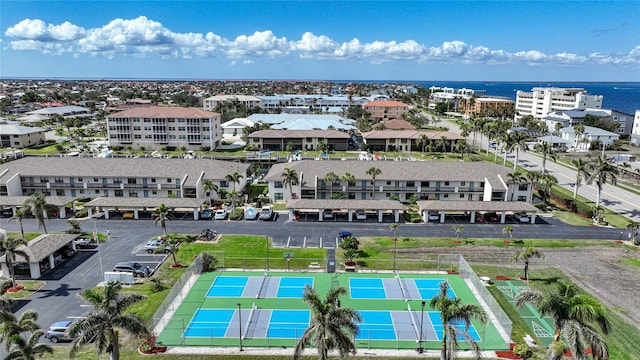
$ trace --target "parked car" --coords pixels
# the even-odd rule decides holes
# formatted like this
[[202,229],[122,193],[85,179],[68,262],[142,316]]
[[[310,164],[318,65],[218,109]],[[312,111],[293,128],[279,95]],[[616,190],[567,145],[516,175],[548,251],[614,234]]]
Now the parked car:
[[244,219],[247,220],[255,220],[257,219],[259,215],[258,211],[254,208],[252,207],[248,207],[244,212]]
[[11,208],[8,208],[0,210],[0,216],[4,218],[10,218],[14,216],[13,211]]
[[151,273],[149,266],[144,266],[136,262],[121,262],[114,265],[112,270],[115,272],[126,272],[133,273],[134,277],[149,277]]
[[213,211],[210,209],[203,209],[200,215],[201,220],[202,219],[211,219],[213,216]]
[[62,254],[61,254],[57,252],[53,253],[54,264],[56,264],[56,265],[62,262],[63,260]]
[[74,240],[74,244],[75,244],[77,248],[85,248],[91,246],[91,242],[92,242],[91,238],[79,238]]
[[436,213],[429,213],[428,218],[429,221],[440,221],[440,214]]
[[516,214],[516,219],[521,223],[530,223],[531,221],[531,217],[526,214]]
[[366,212],[364,210],[360,209],[355,211],[356,219],[359,220],[366,220],[367,218]]
[[125,219],[134,219],[134,212],[131,211],[123,213],[122,218]]
[[325,209],[324,211],[323,209],[323,219],[332,219],[334,218],[334,214],[332,210]]
[[497,222],[501,220],[497,214],[498,213],[488,213],[484,214],[484,220],[488,222]]
[[147,242],[147,243],[144,247],[147,252],[149,253],[153,253],[158,251],[158,249],[164,249],[162,250],[164,253],[168,253],[172,250],[169,248],[165,248],[165,242],[162,240],[151,240]]
[[14,274],[30,274],[30,265],[27,263],[18,263],[14,265]]
[[274,216],[274,212],[272,206],[270,205],[266,205],[261,208],[261,209],[259,217],[260,220],[272,220]]
[[48,339],[53,343],[57,343],[60,341],[72,341],[73,339],[67,335],[67,331],[71,325],[73,321],[66,320],[62,321],[59,321],[52,324],[47,331],[44,337]]
[[215,220],[226,220],[229,214],[227,210],[225,209],[220,209],[215,212],[214,217]]

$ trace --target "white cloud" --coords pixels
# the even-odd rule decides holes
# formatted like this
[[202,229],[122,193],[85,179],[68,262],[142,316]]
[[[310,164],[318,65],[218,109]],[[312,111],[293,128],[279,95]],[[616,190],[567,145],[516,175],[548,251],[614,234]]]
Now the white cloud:
[[172,31],[159,22],[141,16],[134,19],[115,19],[101,27],[87,29],[69,22],[56,25],[47,23],[39,19],[25,19],[6,29],[5,36],[9,38],[8,46],[17,51],[35,51],[51,55],[70,53],[77,57],[87,54],[111,58],[124,55],[140,58],[157,55],[163,59],[227,57],[232,65],[236,65],[238,60],[242,59],[242,64],[253,64],[257,57],[282,57],[292,54],[304,59],[335,60],[346,60],[379,63],[399,61],[413,61],[421,63],[473,63],[496,64],[520,63],[532,65],[563,65],[604,64],[624,66],[640,66],[640,44],[626,53],[606,54],[595,52],[583,55],[566,52],[549,54],[533,49],[510,51],[502,49],[492,49],[482,45],[468,44],[460,40],[446,41],[439,45],[422,44],[410,39],[401,41],[372,41],[365,44],[356,38],[342,42],[336,41],[325,35],[304,32],[298,40],[289,40],[285,37],[279,37],[270,30],[258,31],[248,35],[240,35],[233,39],[228,39],[214,33],[178,33]]

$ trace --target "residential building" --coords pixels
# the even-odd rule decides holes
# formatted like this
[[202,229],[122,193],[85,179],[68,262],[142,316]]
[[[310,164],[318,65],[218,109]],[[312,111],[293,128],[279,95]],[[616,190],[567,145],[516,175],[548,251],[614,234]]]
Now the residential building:
[[288,144],[292,144],[293,150],[319,150],[320,142],[328,145],[330,150],[343,151],[348,150],[349,141],[352,137],[344,132],[336,130],[262,130],[251,133],[248,137],[250,144],[262,150],[277,151],[282,151],[287,149]]
[[599,141],[605,148],[610,146],[614,141],[619,140],[620,136],[617,134],[598,128],[588,126],[584,126],[584,134],[576,134],[575,127],[569,127],[562,129],[561,135],[563,139],[568,141],[573,149],[579,151],[586,151],[591,149],[591,144],[595,141]]
[[516,96],[516,121],[522,117],[530,115],[537,119],[541,119],[551,112],[564,110],[594,108],[598,109],[602,108],[602,103],[603,97],[600,95],[589,95],[584,88],[567,88],[545,87],[534,87],[531,92],[521,91],[517,91]]
[[636,110],[635,112],[632,129],[631,136],[631,144],[635,146],[640,146],[640,110]]
[[148,150],[177,149],[184,147],[189,150],[199,150],[203,148],[210,151],[214,150],[221,143],[220,114],[196,108],[170,107],[151,106],[153,107],[137,107],[109,115],[106,119],[110,146],[131,146],[137,149],[143,147]]
[[563,128],[583,123],[587,115],[596,116],[613,124],[617,124],[616,133],[622,137],[626,137],[631,135],[633,123],[633,115],[623,113],[615,110],[607,109],[588,108],[586,109],[576,109],[556,111],[550,113],[542,119],[546,124],[550,132],[555,132],[556,124],[560,123]]
[[397,119],[401,119],[404,114],[408,112],[409,108],[407,104],[397,101],[372,101],[364,104],[363,107],[366,113],[368,113],[372,119],[381,120]]
[[249,109],[257,107],[262,107],[262,100],[258,97],[246,95],[216,95],[203,100],[203,106],[204,110],[210,111],[214,111],[218,109],[218,105],[223,103],[227,103],[231,106],[235,104],[242,105]]
[[255,123],[245,118],[236,118],[223,123],[221,126],[223,136],[233,137],[234,136],[240,137],[243,133],[245,127],[253,127]]
[[44,144],[46,140],[45,136],[46,130],[41,128],[23,126],[12,124],[4,124],[0,126],[0,148],[24,148],[36,145]]
[[384,129],[391,130],[416,130],[415,126],[403,119],[391,119],[393,120],[388,120],[381,123],[380,125],[384,127]]
[[444,131],[428,131],[406,130],[381,130],[362,133],[363,140],[370,151],[382,151],[386,152],[391,151],[420,151],[431,144],[432,148],[444,145],[447,149],[451,149],[452,144],[465,138],[455,133]]
[[271,129],[294,130],[326,130],[330,129],[348,131],[356,129],[356,120],[348,119],[338,115],[322,114],[252,114],[246,119],[254,123],[268,124]]
[[[270,170],[264,179],[268,184],[270,197],[275,201],[287,201],[291,199],[331,199],[334,194],[342,192],[347,199],[360,200],[382,200],[396,198],[403,202],[408,202],[413,198],[421,200],[474,201],[512,201],[531,202],[531,185],[527,183],[515,183],[509,180],[510,169],[498,164],[482,162],[446,162],[424,161],[413,162],[393,161],[326,161],[302,160],[296,162],[276,164]],[[286,189],[282,181],[282,175],[286,167],[294,170],[298,176],[298,184]],[[374,183],[371,176],[366,173],[372,166],[381,170]],[[331,184],[323,179],[331,172],[335,173],[340,179]],[[347,172],[353,175],[354,181],[348,184],[342,178]]]
[[467,98],[463,103],[465,117],[477,116],[486,117],[498,117],[507,116],[511,118],[515,111],[515,103],[513,100],[502,98],[482,97]]
[[[51,196],[75,198],[80,197],[151,198],[181,198],[208,199],[202,188],[203,181],[210,180],[221,189],[228,191],[235,189],[240,192],[244,187],[245,181],[231,185],[224,176],[237,172],[246,177],[249,165],[243,163],[206,159],[167,159],[145,158],[81,158],[27,157],[0,165],[0,196],[27,196],[36,192]],[[213,193],[212,198],[219,199],[219,193]]]

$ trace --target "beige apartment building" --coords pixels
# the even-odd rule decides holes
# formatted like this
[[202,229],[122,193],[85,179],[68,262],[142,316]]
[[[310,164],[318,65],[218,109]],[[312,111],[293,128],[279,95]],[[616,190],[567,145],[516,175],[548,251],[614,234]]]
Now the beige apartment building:
[[409,108],[407,104],[397,101],[372,101],[364,104],[363,107],[365,112],[369,113],[372,119],[380,120],[401,119],[403,115],[408,112]]
[[483,97],[476,98],[467,99],[464,103],[464,113],[466,117],[477,116],[484,117],[486,116],[497,117],[514,114],[515,107],[515,103],[513,100],[501,98]]
[[17,148],[19,149],[46,143],[45,130],[41,128],[7,124],[5,125],[0,125],[0,148]]
[[196,108],[149,106],[151,107],[138,107],[112,114],[106,118],[107,122],[109,146],[130,146],[135,149],[158,150],[164,149],[169,150],[179,149],[183,147],[189,150],[215,150],[221,141],[220,114]]

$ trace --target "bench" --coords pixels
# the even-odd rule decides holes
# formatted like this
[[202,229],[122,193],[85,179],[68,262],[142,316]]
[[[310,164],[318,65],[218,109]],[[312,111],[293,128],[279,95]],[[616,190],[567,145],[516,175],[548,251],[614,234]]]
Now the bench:
[[527,346],[532,347],[536,347],[537,345],[537,344],[533,338],[528,334],[526,334],[523,338],[523,339],[527,345]]

